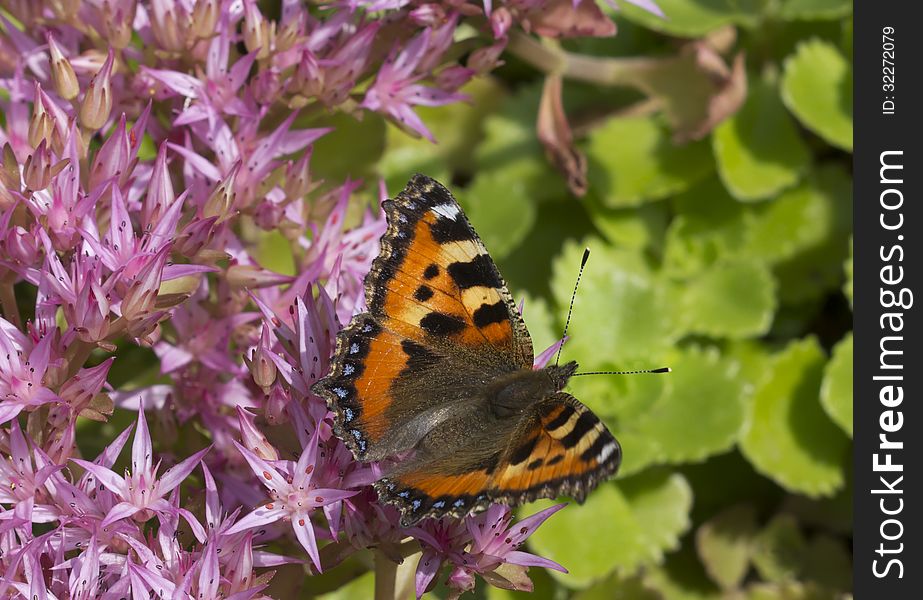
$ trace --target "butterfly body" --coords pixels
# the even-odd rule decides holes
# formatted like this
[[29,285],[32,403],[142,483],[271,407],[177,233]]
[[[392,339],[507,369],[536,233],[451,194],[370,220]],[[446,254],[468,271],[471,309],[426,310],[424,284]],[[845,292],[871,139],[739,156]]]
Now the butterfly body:
[[617,470],[622,453],[614,437],[591,411],[563,390],[577,363],[534,369],[531,337],[498,271],[452,195],[432,179],[417,175],[397,198],[383,203],[389,226],[365,284],[368,312],[358,315],[339,333],[330,373],[313,387],[335,414],[334,430],[360,461],[385,461],[387,475],[375,484],[381,499],[400,508],[405,525],[427,516],[462,515],[484,509],[492,502],[514,504],[568,493],[581,502],[588,491]]

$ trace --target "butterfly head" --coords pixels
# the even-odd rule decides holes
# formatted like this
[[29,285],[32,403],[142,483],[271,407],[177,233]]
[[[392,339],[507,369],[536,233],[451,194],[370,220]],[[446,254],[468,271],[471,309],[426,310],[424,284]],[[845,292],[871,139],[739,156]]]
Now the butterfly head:
[[572,375],[576,372],[578,365],[574,360],[563,365],[554,365],[545,367],[544,371],[548,374],[552,381],[555,391],[559,391],[563,389]]

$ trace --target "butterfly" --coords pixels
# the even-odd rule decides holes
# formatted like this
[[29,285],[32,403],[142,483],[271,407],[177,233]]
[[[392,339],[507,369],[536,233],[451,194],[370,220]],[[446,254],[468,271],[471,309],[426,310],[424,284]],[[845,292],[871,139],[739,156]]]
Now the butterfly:
[[357,315],[338,334],[330,372],[312,387],[334,413],[334,431],[359,461],[385,461],[386,475],[374,484],[381,500],[398,508],[405,526],[425,517],[462,516],[486,509],[492,503],[516,505],[536,499],[570,495],[581,503],[592,489],[617,471],[621,458],[620,445],[597,416],[563,389],[577,368],[575,361],[534,370],[532,340],[502,277],[453,195],[430,177],[416,174],[397,197],[382,204],[389,224],[381,240],[381,250],[365,280],[367,312]]

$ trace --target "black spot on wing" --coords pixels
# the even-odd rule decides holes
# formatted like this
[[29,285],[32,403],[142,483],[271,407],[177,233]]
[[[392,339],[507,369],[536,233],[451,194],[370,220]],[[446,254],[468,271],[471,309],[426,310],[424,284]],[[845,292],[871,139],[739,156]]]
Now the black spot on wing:
[[562,444],[567,448],[574,447],[583,437],[587,433],[593,428],[598,421],[589,411],[581,414],[571,431],[561,439]]
[[534,470],[540,467],[543,463],[543,459],[539,458],[532,461],[527,465],[527,469],[530,470]]
[[529,458],[538,441],[538,436],[533,436],[514,450],[510,457],[510,464],[515,465],[520,464]]
[[488,475],[493,473],[496,469],[498,465],[500,458],[499,452],[494,454],[492,454],[478,462],[475,466],[478,470],[484,470]]
[[423,272],[423,278],[426,280],[430,280],[438,276],[440,272],[438,265],[434,264],[429,264]]
[[483,328],[495,323],[501,323],[509,320],[508,308],[504,302],[501,300],[493,304],[482,304],[479,308],[475,310],[472,316],[474,324],[479,328]]
[[446,244],[452,242],[474,240],[475,236],[472,230],[468,225],[465,219],[459,216],[455,219],[441,217],[429,224],[431,234],[434,240],[440,244]]
[[547,431],[552,431],[564,425],[570,418],[576,412],[574,408],[565,404],[564,408],[558,416],[548,423],[545,427]]
[[560,462],[564,459],[564,455],[557,455],[547,460],[546,466],[552,466],[557,464]]
[[414,293],[414,298],[421,302],[425,302],[431,298],[434,294],[433,290],[429,286],[421,285],[416,290]]
[[420,320],[420,327],[429,334],[440,336],[448,336],[456,334],[462,331],[466,326],[463,320],[458,317],[437,312],[431,312]]
[[483,254],[477,256],[469,262],[456,262],[449,265],[448,272],[451,278],[460,289],[466,289],[479,286],[493,288],[502,288],[502,283],[488,256]]
[[417,374],[438,362],[439,358],[423,346],[410,340],[402,340],[401,345],[403,351],[407,357],[406,367],[402,370],[401,375],[413,374]]

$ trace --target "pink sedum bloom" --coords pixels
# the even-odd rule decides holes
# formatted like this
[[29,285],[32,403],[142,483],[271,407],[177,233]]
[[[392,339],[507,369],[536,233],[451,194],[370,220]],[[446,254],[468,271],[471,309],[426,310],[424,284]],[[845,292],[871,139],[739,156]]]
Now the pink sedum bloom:
[[[158,477],[159,463],[153,464],[151,441],[143,409],[139,412],[131,454],[131,470],[126,470],[124,478],[104,466],[81,459],[71,460],[81,466],[111,492],[115,495],[119,502],[110,509],[100,525],[104,527],[122,519],[132,518],[140,522],[145,522],[156,514],[172,514],[178,512],[164,497],[174,490],[190,474],[208,451],[208,448],[199,451],[168,470]],[[187,520],[192,528],[202,528],[191,514],[183,509],[178,510]]]
[[357,491],[322,488],[317,488],[311,479],[317,464],[319,429],[315,431],[295,464],[285,461],[280,470],[237,443],[237,447],[261,482],[269,491],[271,500],[248,514],[226,532],[231,534],[248,530],[284,519],[290,521],[294,534],[311,559],[317,571],[322,571],[314,526],[311,521],[311,515],[314,510],[353,496]]

